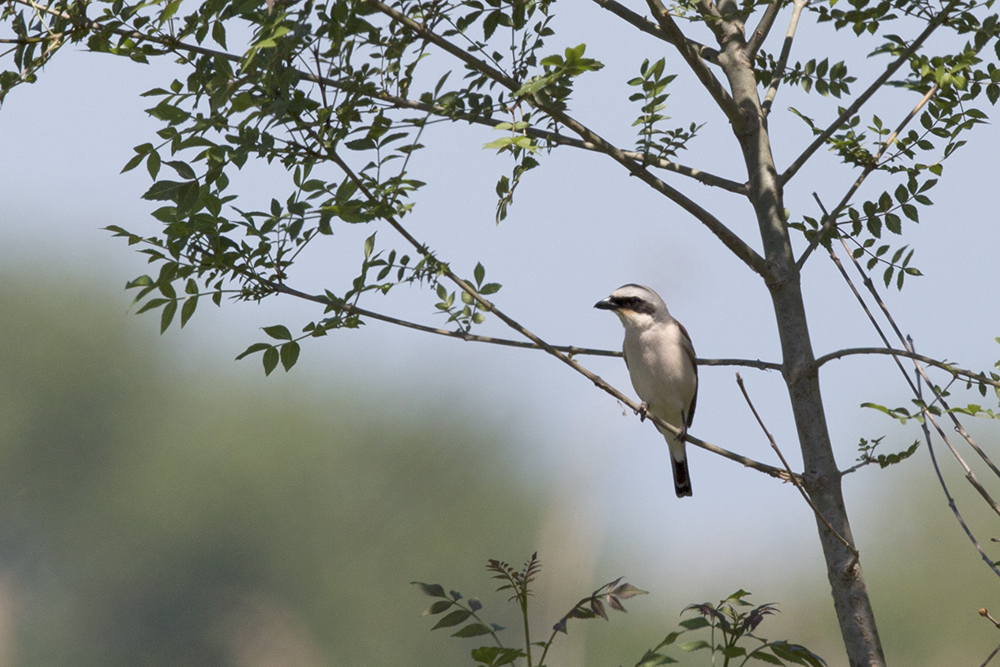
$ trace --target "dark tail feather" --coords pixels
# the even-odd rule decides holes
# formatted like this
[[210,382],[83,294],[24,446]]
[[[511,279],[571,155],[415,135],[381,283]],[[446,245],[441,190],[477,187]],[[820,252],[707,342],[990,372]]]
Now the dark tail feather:
[[676,461],[671,457],[675,487],[675,491],[678,498],[693,495],[688,472],[687,464],[686,460],[682,461]]

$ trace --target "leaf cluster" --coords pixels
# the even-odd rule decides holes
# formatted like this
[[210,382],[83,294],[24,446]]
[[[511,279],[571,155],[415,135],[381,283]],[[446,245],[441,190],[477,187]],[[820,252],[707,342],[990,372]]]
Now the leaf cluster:
[[704,124],[691,123],[687,128],[680,127],[662,130],[661,123],[670,118],[661,112],[666,108],[667,88],[677,75],[664,73],[665,59],[662,58],[651,64],[647,58],[640,66],[639,76],[629,80],[627,85],[639,88],[639,92],[631,94],[628,100],[642,103],[640,116],[632,123],[632,127],[639,127],[636,149],[641,152],[648,158],[672,158],[687,147],[688,142],[694,138],[698,131]]
[[[723,667],[734,665],[741,666],[752,660],[778,665],[803,665],[807,667],[823,667],[827,664],[820,657],[803,646],[782,640],[772,641],[756,636],[754,632],[767,616],[778,612],[776,605],[771,603],[754,606],[745,599],[751,594],[741,589],[716,604],[706,603],[688,605],[684,611],[698,614],[680,622],[680,629],[670,633],[656,646],[645,653],[635,667],[647,667],[676,663],[677,660],[661,652],[666,647],[675,645],[680,651],[691,652],[707,650],[711,653],[713,665],[719,657]],[[693,639],[677,644],[678,640],[688,634],[708,630],[710,639]]]
[[[432,630],[466,624],[451,635],[454,637],[463,638],[491,635],[495,645],[478,647],[471,650],[471,656],[475,664],[487,667],[499,667],[524,659],[529,666],[544,667],[547,654],[559,633],[567,634],[568,619],[608,618],[606,607],[625,612],[622,601],[646,593],[627,583],[622,583],[620,578],[601,587],[580,601],[555,624],[548,640],[544,642],[532,642],[529,633],[529,599],[532,595],[531,586],[541,571],[541,564],[536,551],[519,570],[504,561],[494,559],[488,560],[487,569],[501,584],[496,591],[512,593],[509,601],[517,603],[525,629],[523,648],[511,648],[504,645],[498,633],[506,629],[494,623],[486,624],[479,615],[482,605],[479,600],[473,598],[463,603],[463,594],[453,590],[446,594],[441,585],[415,582],[426,595],[437,599],[422,615],[446,614],[437,621]],[[542,650],[537,664],[532,658],[532,648]]]

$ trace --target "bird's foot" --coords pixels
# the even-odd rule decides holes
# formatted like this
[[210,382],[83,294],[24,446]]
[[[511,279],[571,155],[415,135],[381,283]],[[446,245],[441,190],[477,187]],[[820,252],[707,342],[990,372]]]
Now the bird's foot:
[[686,426],[681,429],[677,435],[678,440],[681,442],[686,442],[688,437],[687,428]]
[[643,421],[647,418],[648,414],[648,405],[646,402],[642,402],[639,407],[636,411],[636,413],[640,418],[641,421]]

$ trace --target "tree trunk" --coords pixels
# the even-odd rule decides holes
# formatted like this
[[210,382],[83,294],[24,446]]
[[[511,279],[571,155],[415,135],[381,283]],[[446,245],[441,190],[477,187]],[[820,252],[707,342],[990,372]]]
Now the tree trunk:
[[[841,475],[832,450],[800,285],[800,280],[785,220],[782,191],[771,152],[766,118],[762,112],[758,88],[751,65],[744,52],[742,26],[727,22],[732,31],[718,35],[723,50],[720,61],[744,121],[742,128],[733,126],[742,149],[749,179],[749,198],[754,208],[771,274],[767,285],[771,295],[781,342],[784,378],[788,389],[804,463],[804,481],[806,489],[817,508],[838,534],[853,544],[852,534],[842,494]],[[817,524],[843,640],[852,667],[878,667],[886,665],[859,560],[818,518]]]

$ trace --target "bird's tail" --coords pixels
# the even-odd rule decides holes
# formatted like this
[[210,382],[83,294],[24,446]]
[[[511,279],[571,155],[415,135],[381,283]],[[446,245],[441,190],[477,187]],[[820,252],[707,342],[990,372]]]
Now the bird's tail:
[[686,459],[678,461],[671,456],[676,495],[679,498],[687,496],[692,496],[692,489],[690,481]]

